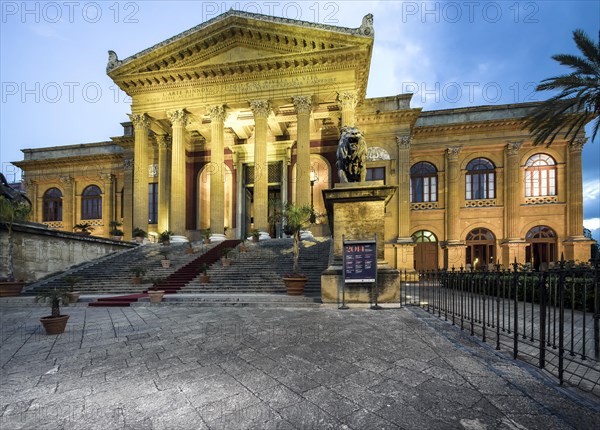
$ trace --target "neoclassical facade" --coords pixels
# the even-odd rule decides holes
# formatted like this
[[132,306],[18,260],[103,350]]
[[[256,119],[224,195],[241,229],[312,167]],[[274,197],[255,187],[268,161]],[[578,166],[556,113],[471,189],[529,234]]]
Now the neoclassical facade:
[[[24,150],[24,160],[13,163],[23,170],[27,193],[34,204],[34,219],[51,227],[70,231],[76,223],[89,222],[96,227],[94,234],[109,236],[109,221],[121,221],[127,239],[135,226],[151,232],[169,231],[197,239],[204,228],[231,237],[245,237],[254,227],[276,238],[282,234],[273,210],[279,201],[313,205],[317,211],[324,212],[322,191],[339,182],[335,156],[341,126],[356,126],[364,132],[369,147],[367,180],[379,180],[399,187],[386,209],[386,260],[398,269],[474,266],[531,262],[536,268],[564,258],[586,262],[590,254],[590,242],[583,237],[581,153],[586,140],[583,135],[572,144],[558,140],[550,148],[535,147],[523,125],[534,103],[425,111],[410,106],[411,94],[366,99],[366,90],[374,39],[373,16],[365,16],[359,28],[344,28],[253,14],[233,10],[123,60],[110,50],[107,74],[132,99],[131,114],[122,135],[107,142]],[[312,228],[314,235],[328,235],[325,218]]]

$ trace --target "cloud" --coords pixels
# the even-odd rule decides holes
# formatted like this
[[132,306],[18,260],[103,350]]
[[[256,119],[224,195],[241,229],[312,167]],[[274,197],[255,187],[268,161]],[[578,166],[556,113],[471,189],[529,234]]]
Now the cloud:
[[584,200],[596,200],[600,195],[600,179],[594,179],[583,182],[583,192]]
[[591,230],[595,230],[600,229],[600,218],[591,218],[589,219],[584,219],[583,223],[585,228],[587,228]]

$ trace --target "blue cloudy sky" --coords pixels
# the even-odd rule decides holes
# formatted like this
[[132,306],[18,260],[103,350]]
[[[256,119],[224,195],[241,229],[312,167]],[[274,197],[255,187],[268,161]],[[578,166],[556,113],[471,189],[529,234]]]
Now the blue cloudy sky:
[[[108,49],[115,50],[121,59],[190,28],[231,8],[328,24],[359,27],[364,14],[374,14],[375,40],[367,97],[374,97],[413,92],[412,106],[428,110],[541,100],[549,96],[532,91],[540,80],[566,72],[549,57],[557,53],[577,53],[571,36],[574,29],[582,28],[596,41],[599,33],[600,7],[598,1],[472,1],[468,2],[374,1],[251,1],[168,1],[84,1],[26,2],[1,0],[1,75],[2,91],[0,135],[0,159],[2,171],[11,179],[19,176],[8,162],[23,159],[20,149],[101,141],[123,133],[119,123],[127,120],[129,102],[105,74]],[[600,142],[587,143],[584,152],[584,224],[594,231],[594,237],[600,239]]]

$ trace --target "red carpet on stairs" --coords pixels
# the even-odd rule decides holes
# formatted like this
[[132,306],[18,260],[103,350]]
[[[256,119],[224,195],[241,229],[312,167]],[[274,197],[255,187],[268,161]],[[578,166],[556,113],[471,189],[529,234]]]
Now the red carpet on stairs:
[[[238,240],[227,240],[217,245],[195,259],[183,266],[167,277],[164,281],[159,284],[158,288],[165,291],[165,294],[174,294],[199,275],[199,267],[204,263],[210,266],[219,260],[221,256],[221,250],[225,248],[234,248],[242,241]],[[130,306],[131,303],[136,302],[141,298],[148,296],[147,292],[142,293],[111,297],[99,299],[98,301],[89,303],[89,306],[96,307],[120,306],[125,307]]]

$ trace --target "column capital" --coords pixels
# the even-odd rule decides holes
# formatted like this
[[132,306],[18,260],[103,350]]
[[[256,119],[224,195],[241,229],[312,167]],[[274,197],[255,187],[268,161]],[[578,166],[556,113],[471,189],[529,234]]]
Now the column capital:
[[312,96],[308,95],[309,96],[303,95],[296,96],[292,96],[292,102],[296,110],[297,114],[304,113],[310,113],[312,110]]
[[151,121],[149,116],[145,113],[141,114],[129,114],[129,117],[135,129],[148,129],[150,126]]
[[396,136],[396,142],[400,150],[409,150],[412,142],[412,139],[410,135],[404,135],[400,136]]
[[355,109],[358,101],[357,91],[344,91],[337,94],[336,101],[338,105],[341,109]]
[[64,187],[68,187],[73,186],[75,179],[69,176],[62,176],[58,179],[60,179],[60,181]]
[[208,114],[212,122],[216,121],[223,122],[224,122],[226,117],[225,107],[222,105],[215,105],[213,106],[209,106],[207,109]]
[[37,181],[30,179],[24,178],[23,181],[24,185],[28,187],[31,187],[37,185]]
[[128,171],[132,171],[133,169],[133,158],[124,158],[123,161],[123,166],[124,170]]
[[447,157],[449,161],[456,161],[458,160],[458,156],[462,148],[462,146],[453,146],[451,147],[447,147]]
[[183,109],[178,109],[165,112],[167,116],[172,125],[183,126],[185,127],[188,123],[189,115],[185,112],[185,108],[181,108]]
[[260,117],[267,118],[271,112],[271,108],[270,104],[268,100],[251,100],[250,103],[250,107],[255,117]]
[[514,156],[518,155],[518,153],[524,142],[520,141],[509,141],[506,146],[505,148],[508,155],[509,156]]
[[158,134],[160,135],[156,135],[156,142],[159,149],[168,149],[170,146],[170,136],[166,134]]
[[588,138],[583,137],[585,138],[578,138],[574,140],[574,141],[570,143],[569,148],[570,152],[581,152],[588,139]]
[[110,183],[114,180],[115,176],[113,174],[109,173],[101,173],[100,176],[101,180],[106,184]]

